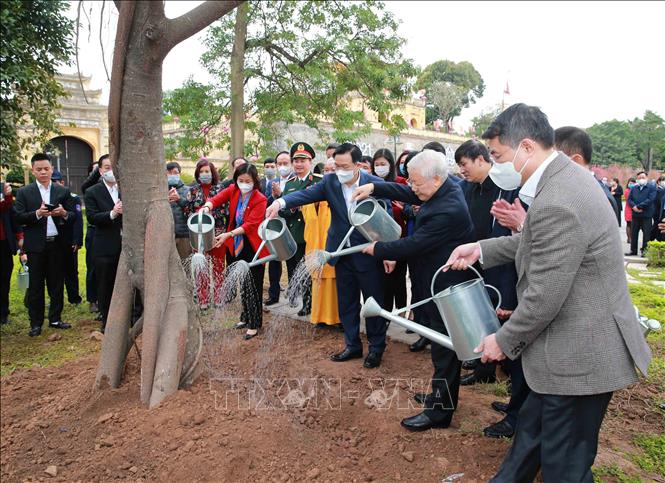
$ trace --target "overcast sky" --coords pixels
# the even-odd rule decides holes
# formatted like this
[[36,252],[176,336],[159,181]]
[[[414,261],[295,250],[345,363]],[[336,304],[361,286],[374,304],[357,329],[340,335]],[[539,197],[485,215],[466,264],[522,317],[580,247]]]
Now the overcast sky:
[[[485,95],[473,106],[463,111],[455,125],[465,127],[478,112],[501,102],[504,88],[508,82],[510,93],[505,103],[523,102],[540,106],[549,117],[553,126],[574,125],[584,127],[610,119],[630,119],[641,116],[648,108],[665,117],[665,75],[663,23],[665,16],[665,2],[479,2],[389,1],[385,4],[401,22],[399,33],[407,41],[403,53],[421,67],[441,59],[472,62],[486,83]],[[174,48],[164,62],[163,89],[177,88],[191,75],[205,83],[210,78],[198,62],[204,48],[201,42],[206,32],[202,32]],[[82,72],[93,76],[93,86],[104,88],[105,96],[109,89],[101,60],[97,26],[90,36],[86,29],[88,23],[85,17],[80,37],[80,56]],[[113,13],[105,22],[103,37],[109,70],[117,12],[107,3]],[[200,2],[166,1],[166,15],[175,18]],[[92,9],[92,24],[99,24],[99,4],[87,1],[83,5],[86,10]],[[73,2],[70,13],[75,17],[77,2]]]

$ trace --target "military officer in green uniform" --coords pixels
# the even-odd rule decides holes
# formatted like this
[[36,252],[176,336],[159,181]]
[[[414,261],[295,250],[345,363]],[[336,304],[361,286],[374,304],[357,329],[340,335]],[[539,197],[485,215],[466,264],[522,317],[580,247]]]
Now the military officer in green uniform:
[[[312,173],[312,161],[315,156],[315,151],[310,145],[304,142],[297,142],[291,147],[290,152],[293,168],[293,175],[286,181],[281,197],[292,192],[305,189],[321,180],[323,175]],[[289,281],[291,280],[296,267],[305,255],[305,241],[304,237],[305,223],[300,208],[293,210],[283,210],[279,213],[286,221],[289,230],[298,246],[296,254],[286,262]],[[311,312],[311,277],[303,293],[303,308],[298,312],[298,316],[308,316]],[[289,300],[290,305],[296,305],[296,300]]]

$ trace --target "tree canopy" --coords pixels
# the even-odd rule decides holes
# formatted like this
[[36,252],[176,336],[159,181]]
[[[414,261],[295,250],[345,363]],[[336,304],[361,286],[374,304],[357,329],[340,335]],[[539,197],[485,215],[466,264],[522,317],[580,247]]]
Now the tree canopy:
[[[354,140],[371,129],[370,124],[363,113],[350,108],[350,95],[359,96],[367,108],[378,113],[378,120],[390,133],[398,133],[406,127],[405,119],[392,113],[396,104],[408,98],[411,91],[410,81],[418,73],[411,61],[402,57],[401,50],[404,40],[396,34],[398,22],[381,2],[308,1],[296,2],[270,1],[250,1],[248,7],[248,21],[244,55],[245,103],[241,107],[245,116],[245,127],[256,136],[248,148],[256,154],[274,139],[277,131],[285,125],[300,122],[319,130],[322,139]],[[166,95],[164,105],[165,114],[178,117],[183,131],[170,140],[170,149],[191,157],[205,154],[206,149],[224,147],[228,142],[228,127],[225,123],[234,107],[231,101],[231,72],[229,60],[234,44],[234,17],[229,15],[211,27],[206,38],[208,50],[202,57],[203,63],[216,80],[211,86],[192,81]],[[322,120],[332,123],[332,134],[321,128]],[[200,100],[192,103],[185,94]]]
[[[448,121],[459,115],[462,109],[468,107],[484,94],[485,85],[481,75],[470,62],[464,61],[458,63],[448,60],[440,60],[425,67],[419,75],[415,85],[417,89],[424,89],[428,98],[427,123],[431,123],[438,118]],[[456,86],[459,90],[459,101],[456,107],[448,112],[441,112],[433,101],[432,96],[432,89],[437,90],[435,86],[439,83],[445,83],[450,86]]]
[[593,158],[593,164],[608,165],[614,164],[635,167],[640,167],[646,170],[655,169],[665,169],[665,120],[654,112],[647,110],[642,118],[637,118],[631,121],[611,120],[596,124],[586,130],[592,139],[594,151]]
[[[14,164],[20,162],[20,153],[23,148],[32,144],[45,142],[49,133],[57,132],[56,125],[58,98],[67,94],[54,77],[59,65],[69,63],[74,51],[73,36],[74,22],[64,16],[69,3],[59,0],[5,0],[0,3],[0,23],[1,27],[0,54],[2,65],[0,72],[1,131],[0,148],[3,163]],[[22,138],[17,131],[22,126],[28,135]]]

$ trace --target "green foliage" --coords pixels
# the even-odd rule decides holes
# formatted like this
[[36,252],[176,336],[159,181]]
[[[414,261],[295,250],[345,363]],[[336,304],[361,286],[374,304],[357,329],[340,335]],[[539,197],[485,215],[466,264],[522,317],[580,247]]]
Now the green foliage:
[[639,435],[634,440],[634,444],[643,450],[643,454],[634,456],[634,460],[637,465],[644,470],[665,476],[665,435],[660,434],[654,435]]
[[[586,130],[592,138],[594,150],[593,163],[605,166],[613,164],[649,169],[665,169],[665,121],[655,113],[647,110],[642,118],[637,118],[632,121],[609,120],[592,126]],[[653,162],[650,167],[647,162],[650,154]]]
[[647,260],[647,265],[651,267],[665,267],[665,242],[659,241],[650,241],[647,246],[646,256]]
[[[12,164],[6,174],[6,180],[13,185],[23,186],[25,180],[24,173],[24,167],[20,164]],[[35,178],[31,171],[29,171],[29,182],[35,181]]]
[[[4,163],[19,164],[22,149],[32,144],[45,142],[49,133],[57,131],[55,122],[59,105],[58,98],[66,95],[65,90],[54,78],[58,64],[68,64],[73,52],[72,36],[74,23],[63,15],[69,3],[59,0],[5,0],[0,3],[0,23],[1,27],[0,54],[2,65],[0,72],[0,100],[2,113],[0,117],[0,152]],[[19,137],[18,127],[25,127],[28,133],[28,137]]]
[[[431,104],[430,109],[434,109],[442,120],[448,120],[453,118],[455,113],[460,113],[462,106],[464,93],[463,89],[449,82],[438,81],[433,83],[428,92],[428,98]],[[431,114],[434,115],[433,111]]]
[[482,111],[479,115],[472,118],[471,122],[472,126],[469,135],[474,136],[474,135],[480,137],[487,129],[490,125],[493,120],[502,112],[501,105],[496,105],[498,106],[491,107]]
[[[428,112],[426,122],[430,123],[438,118],[447,121],[459,115],[462,109],[468,107],[483,95],[485,89],[485,85],[481,75],[470,62],[464,61],[457,63],[447,60],[440,60],[429,65],[422,70],[416,82],[416,88],[426,90],[431,108]],[[439,81],[459,89],[459,101],[449,112],[440,111],[432,98],[432,89]]]
[[[404,40],[396,35],[397,21],[381,2],[306,1],[296,2],[266,1],[250,1],[248,31],[245,46],[245,127],[255,135],[256,140],[248,143],[249,152],[261,154],[275,150],[271,144],[285,124],[300,122],[317,129],[323,139],[355,140],[372,128],[363,113],[351,111],[349,101],[349,94],[360,96],[367,107],[378,113],[379,122],[393,134],[406,128],[406,121],[400,116],[390,115],[397,103],[406,99],[412,90],[409,81],[417,72],[411,61],[402,58],[401,50]],[[204,86],[191,82],[166,96],[165,111],[185,122],[184,131],[169,141],[170,152],[177,150],[190,157],[195,157],[210,148],[228,145],[228,131],[224,123],[220,129],[208,131],[207,144],[200,140],[206,127],[217,126],[221,120],[227,118],[230,104],[230,58],[233,45],[235,16],[226,16],[210,28],[206,41],[208,49],[201,60],[216,80],[213,86]],[[331,136],[319,128],[322,120],[331,121],[333,128]],[[186,100],[187,94],[196,94],[194,101]]]

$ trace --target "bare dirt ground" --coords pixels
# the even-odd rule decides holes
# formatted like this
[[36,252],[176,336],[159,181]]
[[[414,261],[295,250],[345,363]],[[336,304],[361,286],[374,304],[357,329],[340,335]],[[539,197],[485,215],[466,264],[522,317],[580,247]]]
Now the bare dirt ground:
[[[307,329],[288,332],[288,340],[276,336],[267,347],[267,335],[243,342],[239,331],[229,335],[233,348],[223,352],[216,364],[229,370],[215,372],[236,380],[211,380],[205,372],[189,390],[183,390],[156,409],[149,410],[139,402],[139,366],[137,353],[132,350],[123,385],[117,390],[93,392],[97,356],[88,357],[53,368],[19,370],[1,380],[1,478],[3,482],[49,479],[63,481],[151,480],[170,481],[439,481],[462,472],[461,482],[487,481],[498,468],[510,442],[482,437],[482,428],[502,417],[488,407],[498,397],[479,387],[462,388],[458,410],[450,429],[411,433],[399,427],[400,419],[418,412],[410,396],[424,389],[432,370],[428,352],[412,355],[405,344],[389,342],[381,368],[373,370],[362,369],[362,359],[333,364],[327,356],[342,347],[340,332]],[[631,434],[664,431],[663,416],[649,410],[650,390],[639,386],[615,396],[602,432],[599,461],[641,474],[624,452],[630,452]],[[258,374],[272,381],[247,382]],[[644,480],[656,480],[658,476],[643,474]]]

